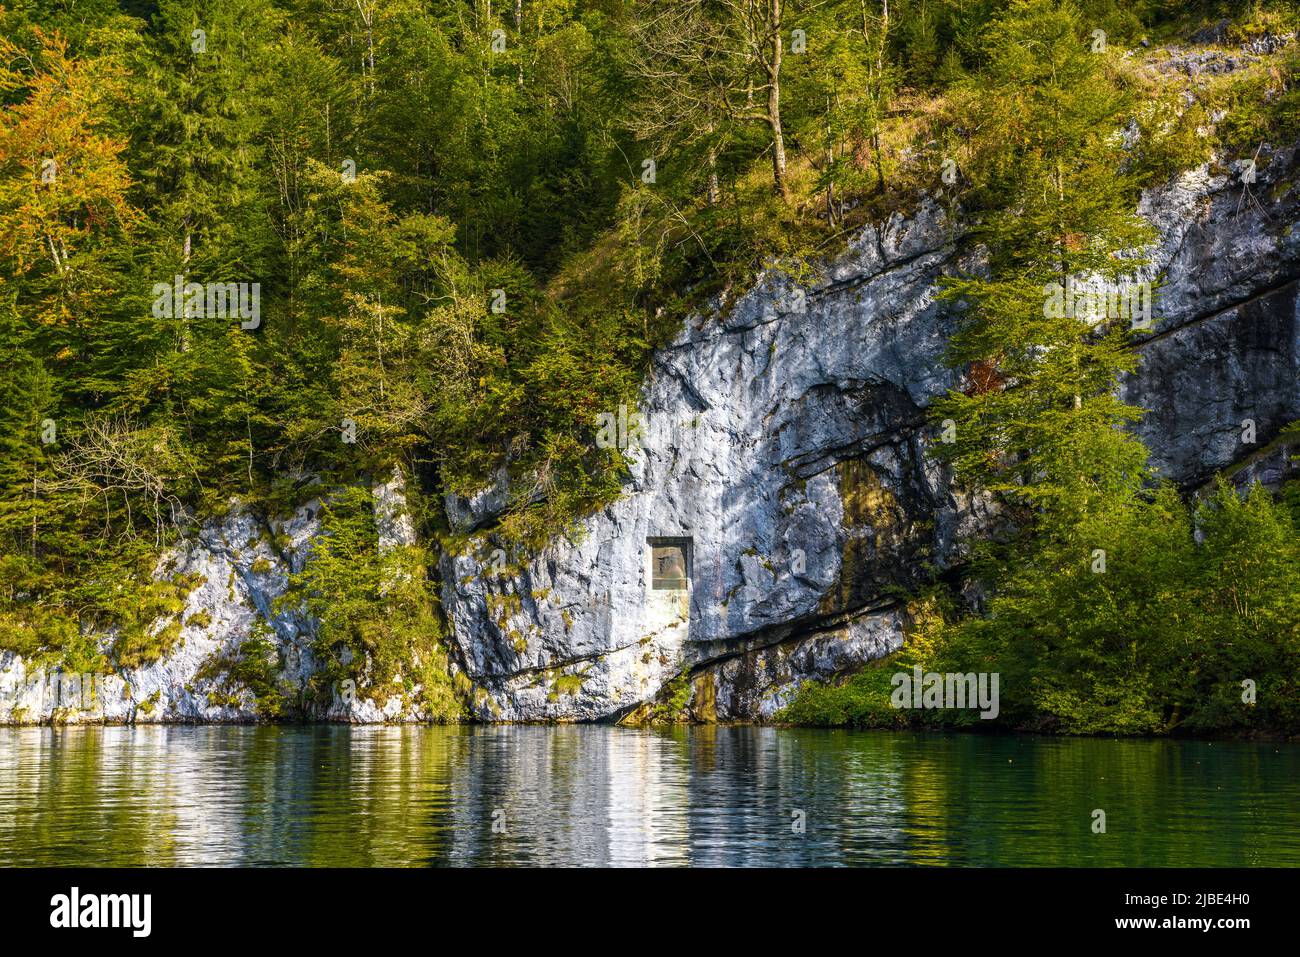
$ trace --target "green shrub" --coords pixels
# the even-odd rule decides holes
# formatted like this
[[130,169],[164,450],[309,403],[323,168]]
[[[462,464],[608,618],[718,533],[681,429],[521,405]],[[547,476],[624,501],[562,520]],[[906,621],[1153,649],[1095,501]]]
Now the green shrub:
[[422,548],[402,545],[380,550],[373,512],[374,498],[366,488],[351,488],[322,506],[322,530],[303,569],[290,577],[290,587],[277,604],[280,609],[303,609],[318,621],[314,650],[324,669],[315,679],[315,691],[321,700],[328,700],[343,680],[352,680],[360,697],[382,703],[395,694],[407,699],[416,681],[420,684],[420,705],[433,720],[455,720],[462,709],[453,691],[433,593],[428,580],[429,556]]

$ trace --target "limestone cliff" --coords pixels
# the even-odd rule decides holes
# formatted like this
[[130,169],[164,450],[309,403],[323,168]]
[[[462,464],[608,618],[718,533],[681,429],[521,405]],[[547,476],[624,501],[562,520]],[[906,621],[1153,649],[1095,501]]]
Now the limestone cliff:
[[[498,555],[490,528],[508,498],[504,477],[472,499],[447,498],[447,519],[471,544],[441,558],[438,572],[456,669],[473,684],[475,716],[485,720],[586,720],[685,714],[705,720],[762,719],[779,709],[802,681],[845,673],[900,646],[908,623],[899,593],[961,565],[961,536],[981,524],[980,511],[928,457],[927,403],[956,382],[942,360],[953,318],[934,301],[939,277],[977,262],[948,209],[930,198],[861,233],[803,288],[782,273],[765,274],[737,299],[716,301],[656,354],[638,406],[643,422],[620,499],[535,555]],[[1236,167],[1202,166],[1143,196],[1140,209],[1161,236],[1146,277],[1161,282],[1154,330],[1139,342],[1142,369],[1123,386],[1125,399],[1149,410],[1140,430],[1163,474],[1190,488],[1235,464],[1237,477],[1282,481],[1294,451],[1278,435],[1300,413],[1300,246],[1295,148],[1261,152],[1258,181],[1247,186]],[[256,618],[267,621],[282,652],[285,680],[301,688],[313,670],[311,621],[273,607],[319,526],[311,503],[264,529],[238,508],[165,557],[165,566],[201,576],[181,615],[182,639],[166,659],[101,683],[91,707],[71,710],[50,694],[45,677],[11,654],[0,657],[0,720],[249,720],[258,715],[250,695],[215,703],[202,664],[243,641]],[[359,721],[419,720],[419,710],[398,699],[385,703],[337,700],[317,717]],[[376,487],[376,508],[386,535],[410,537],[398,477]],[[688,588],[656,588],[655,555],[685,574]],[[1250,420],[1256,441],[1242,442]]]
[[[801,680],[844,673],[901,645],[906,621],[896,593],[961,561],[959,539],[980,517],[927,456],[926,405],[955,381],[941,360],[952,319],[934,303],[938,277],[963,265],[953,223],[934,199],[861,233],[819,281],[800,291],[783,275],[766,275],[746,294],[687,325],[674,343],[656,355],[640,407],[644,422],[623,498],[586,522],[576,541],[558,541],[509,577],[498,578],[474,554],[443,558],[444,604],[471,679],[489,691],[478,712],[485,720],[588,719],[654,713],[643,704],[657,698],[673,712],[717,720],[766,718],[786,702]],[[1297,319],[1300,237],[1296,233],[1295,149],[1272,152],[1260,180],[1248,188],[1233,169],[1202,167],[1143,197],[1140,211],[1158,227],[1161,239],[1143,278],[1161,281],[1153,332],[1141,341],[1142,371],[1124,386],[1125,399],[1150,410],[1140,429],[1163,475],[1193,485],[1236,461],[1258,460],[1248,473],[1280,481],[1290,457],[1275,440],[1284,425],[1300,417],[1300,324]],[[657,539],[690,543],[691,588],[670,605],[652,588],[651,543]],[[490,525],[500,492],[447,508],[463,529]],[[1244,421],[1255,424],[1255,444],[1242,444]]]

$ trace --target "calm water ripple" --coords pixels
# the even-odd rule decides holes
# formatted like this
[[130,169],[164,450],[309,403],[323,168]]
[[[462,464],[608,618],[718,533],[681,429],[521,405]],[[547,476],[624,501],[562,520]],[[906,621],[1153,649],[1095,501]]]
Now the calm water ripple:
[[[0,865],[622,866],[891,865],[1064,865],[1139,866],[1300,865],[1300,746],[1272,744],[1108,740],[712,727],[646,731],[601,726],[428,728],[295,726],[271,727],[0,728]],[[1091,833],[1092,811],[1106,811],[1107,834]]]

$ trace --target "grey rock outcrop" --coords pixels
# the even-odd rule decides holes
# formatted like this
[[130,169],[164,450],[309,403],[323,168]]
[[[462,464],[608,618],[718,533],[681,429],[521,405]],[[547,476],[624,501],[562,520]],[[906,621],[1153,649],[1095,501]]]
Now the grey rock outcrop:
[[1206,481],[1213,473],[1255,453],[1300,416],[1300,324],[1296,315],[1300,276],[1300,195],[1295,184],[1296,148],[1262,153],[1255,183],[1243,183],[1244,162],[1213,172],[1206,166],[1183,175],[1167,189],[1147,193],[1138,209],[1157,226],[1162,241],[1146,274],[1164,281],[1157,299],[1157,328],[1137,346],[1143,356],[1140,371],[1123,385],[1123,399],[1148,411],[1137,429],[1152,452],[1152,461],[1163,475],[1186,486]]
[[[692,323],[656,357],[640,403],[642,442],[631,450],[624,497],[588,520],[575,540],[558,540],[502,577],[483,560],[491,535],[464,554],[442,559],[444,605],[469,676],[483,690],[478,715],[489,720],[582,720],[654,713],[647,701],[710,720],[769,718],[804,680],[844,674],[900,646],[907,617],[894,595],[960,561],[960,539],[982,519],[927,456],[926,405],[956,381],[941,359],[952,320],[934,301],[938,277],[963,265],[943,207],[927,199],[912,214],[863,231],[820,280],[801,292],[782,274],[765,275],[745,296]],[[1295,149],[1262,153],[1256,183],[1243,184],[1242,169],[1203,166],[1144,196],[1141,208],[1161,237],[1148,266],[1134,278],[1162,281],[1153,331],[1140,344],[1142,369],[1122,386],[1125,398],[1149,410],[1140,430],[1162,475],[1189,487],[1267,445],[1300,413],[1300,320],[1297,316],[1300,238],[1296,233]],[[651,562],[656,543],[684,548],[690,567],[688,590],[657,591]],[[449,502],[449,514],[466,528],[487,526],[506,498],[502,482],[473,503]],[[1286,455],[1272,455],[1270,467],[1244,473],[1279,479],[1290,473]],[[1254,423],[1253,443],[1241,442],[1246,419]]]
[[[480,549],[443,559],[444,605],[471,679],[488,693],[479,715],[508,720],[604,718],[634,708],[684,670],[790,640],[891,603],[886,589],[916,583],[921,562],[947,562],[966,510],[925,455],[923,404],[954,381],[941,361],[950,324],[934,301],[934,279],[955,254],[943,209],[929,200],[914,215],[864,232],[820,284],[800,291],[783,274],[770,274],[715,319],[700,318],[656,356],[640,407],[643,422],[639,447],[628,450],[629,472],[624,497],[588,520],[578,541],[558,540],[509,577],[498,577]],[[656,542],[683,547],[691,584],[687,591],[656,590],[650,560]],[[885,646],[868,643],[875,658]]]
[[197,535],[162,556],[155,573],[156,579],[190,576],[196,584],[185,597],[184,607],[174,618],[156,623],[155,630],[179,624],[181,630],[167,653],[151,664],[117,675],[77,675],[34,667],[13,653],[0,654],[0,721],[134,722],[235,721],[253,719],[258,713],[249,691],[216,694],[221,678],[213,666],[222,655],[233,655],[261,621],[269,627],[280,652],[286,681],[302,683],[315,667],[311,656],[312,622],[273,607],[318,530],[318,503],[311,501],[272,529],[238,506],[220,519],[206,522]]
[[[321,530],[321,500],[313,499],[286,516],[268,521],[236,503],[224,516],[204,523],[199,532],[162,556],[155,571],[155,579],[186,579],[194,583],[177,615],[154,624],[155,632],[168,627],[179,630],[168,651],[158,661],[116,675],[78,674],[43,668],[11,652],[0,652],[0,723],[98,723],[248,722],[265,718],[252,692],[225,677],[230,663],[251,636],[263,633],[274,648],[279,666],[278,681],[288,694],[301,696],[320,667],[312,651],[318,623],[297,609],[280,605],[291,574],[300,570]],[[302,702],[307,715],[321,719],[365,723],[421,719],[419,711],[397,696],[381,702],[335,689],[328,703]],[[399,471],[372,486],[381,548],[415,542],[414,523],[406,506],[405,477]],[[105,647],[114,636],[104,635]]]
[[[503,472],[475,496],[446,498],[447,520],[470,544],[440,557],[438,570],[456,670],[472,685],[475,712],[481,720],[564,721],[679,714],[720,721],[771,718],[805,680],[835,678],[900,647],[910,621],[900,594],[961,566],[963,537],[990,521],[981,503],[965,497],[926,453],[934,437],[925,417],[928,404],[957,381],[942,360],[954,318],[934,301],[940,276],[979,262],[962,247],[945,206],[926,198],[914,210],[859,233],[844,254],[803,287],[773,269],[734,301],[718,301],[655,355],[636,411],[643,418],[620,499],[535,555],[505,555],[490,530],[511,497],[510,477]],[[1149,410],[1139,429],[1162,475],[1191,489],[1232,465],[1237,479],[1279,482],[1295,474],[1284,426],[1300,416],[1300,248],[1295,149],[1262,151],[1254,184],[1243,183],[1244,163],[1201,167],[1144,196],[1140,207],[1161,238],[1140,278],[1161,281],[1154,329],[1139,342],[1141,368],[1121,386],[1125,399]],[[11,653],[0,654],[0,721],[254,721],[259,712],[250,692],[218,694],[213,659],[234,653],[261,621],[278,647],[286,686],[304,690],[319,667],[311,652],[315,622],[276,603],[320,532],[318,501],[268,525],[242,509],[210,522],[160,563],[158,575],[194,575],[173,649],[152,665],[104,679],[69,703],[62,682]],[[383,547],[416,541],[400,472],[373,487]],[[316,717],[354,721],[420,720],[399,698],[381,704],[337,698]]]

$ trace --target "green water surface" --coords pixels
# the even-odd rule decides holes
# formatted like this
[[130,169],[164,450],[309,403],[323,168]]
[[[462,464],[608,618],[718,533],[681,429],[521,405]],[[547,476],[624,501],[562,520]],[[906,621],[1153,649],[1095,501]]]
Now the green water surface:
[[[943,865],[1185,866],[1300,865],[1300,745],[708,727],[650,731],[601,726],[493,727],[208,727],[0,728],[0,865],[527,865]],[[1096,809],[1105,811],[1106,833],[1093,833]]]

